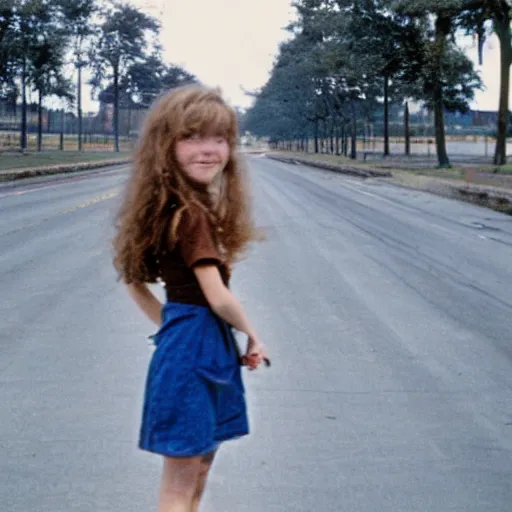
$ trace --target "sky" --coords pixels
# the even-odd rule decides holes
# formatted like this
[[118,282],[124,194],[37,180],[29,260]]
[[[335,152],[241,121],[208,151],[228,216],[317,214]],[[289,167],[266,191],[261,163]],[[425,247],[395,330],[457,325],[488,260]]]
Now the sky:
[[[247,108],[253,100],[245,94],[243,90],[255,90],[263,86],[267,80],[280,43],[290,36],[283,28],[294,18],[295,11],[289,0],[129,0],[136,6],[158,18],[162,25],[160,39],[164,49],[164,57],[167,62],[181,66],[207,84],[220,87],[226,98],[232,105]],[[483,110],[497,110],[499,94],[499,44],[493,36],[484,47],[484,65],[476,69],[481,72],[486,89],[477,93],[472,108]],[[478,64],[476,47],[469,38],[465,43],[468,55]],[[95,103],[90,100],[89,90],[84,90],[84,110],[96,109]]]
[[466,41],[466,44],[460,45],[465,49],[467,54],[474,62],[476,71],[479,73],[483,81],[484,89],[475,93],[475,100],[471,107],[476,110],[498,110],[499,104],[500,76],[500,58],[499,39],[493,34],[487,41],[484,46],[483,57],[483,65],[479,67],[477,44],[470,39]]

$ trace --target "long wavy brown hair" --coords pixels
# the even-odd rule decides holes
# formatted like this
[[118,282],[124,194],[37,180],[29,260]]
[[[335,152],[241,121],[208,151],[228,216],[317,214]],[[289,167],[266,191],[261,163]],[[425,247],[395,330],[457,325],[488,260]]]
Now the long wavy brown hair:
[[[127,184],[124,197],[116,218],[116,234],[113,241],[114,255],[114,265],[124,283],[143,282],[155,282],[159,276],[155,263],[159,254],[172,249],[177,240],[177,227],[183,213],[193,205],[206,211],[212,221],[218,241],[229,265],[238,259],[250,241],[258,238],[252,219],[247,183],[246,170],[236,152],[238,137],[237,117],[233,109],[227,105],[217,90],[198,85],[188,85],[173,89],[157,99],[147,115],[134,155],[131,175]],[[223,136],[227,138],[230,148],[230,158],[219,179],[212,188],[206,189],[195,186],[188,180],[178,165],[175,154],[176,142],[193,134]]]

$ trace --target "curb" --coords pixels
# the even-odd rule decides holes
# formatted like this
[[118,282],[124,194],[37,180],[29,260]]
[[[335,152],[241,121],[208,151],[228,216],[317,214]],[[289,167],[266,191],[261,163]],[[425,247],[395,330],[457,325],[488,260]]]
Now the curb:
[[466,184],[462,185],[448,185],[454,197],[469,202],[491,208],[491,209],[512,215],[512,190],[506,190],[496,187],[483,185]]
[[365,169],[342,164],[338,164],[321,161],[313,160],[297,157],[286,157],[278,155],[266,154],[267,158],[286,163],[298,163],[324,169],[364,178],[375,177],[392,177],[392,173],[388,171],[383,171],[372,169]]
[[104,167],[124,165],[128,164],[132,161],[129,159],[114,159],[110,160],[104,160],[92,162],[88,162],[68,164],[61,164],[49,166],[25,168],[0,171],[0,182],[14,181],[33,177],[57,174],[69,173],[101,168]]

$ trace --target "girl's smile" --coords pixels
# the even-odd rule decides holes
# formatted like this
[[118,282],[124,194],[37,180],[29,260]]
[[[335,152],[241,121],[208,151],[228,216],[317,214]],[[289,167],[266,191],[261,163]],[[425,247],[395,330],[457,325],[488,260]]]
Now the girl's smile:
[[221,173],[229,160],[230,152],[229,144],[226,138],[217,136],[207,136],[195,135],[179,140],[176,144],[175,152],[178,163],[181,169],[190,180],[202,185],[207,185],[211,184],[219,173]]

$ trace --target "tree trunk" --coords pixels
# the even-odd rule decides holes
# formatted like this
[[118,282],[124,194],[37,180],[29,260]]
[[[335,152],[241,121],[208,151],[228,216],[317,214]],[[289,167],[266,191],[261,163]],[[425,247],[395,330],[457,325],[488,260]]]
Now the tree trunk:
[[330,129],[330,154],[333,155],[334,153],[334,120],[331,120]]
[[318,131],[319,131],[318,123],[319,123],[318,119],[315,119],[314,130],[314,150],[315,154],[318,154],[319,150],[319,140],[318,142],[319,135]]
[[437,90],[442,88],[440,85],[435,87],[434,96],[435,133],[438,162],[440,167],[449,167],[451,166],[446,147],[446,142],[444,120],[444,108],[442,92]]
[[13,116],[16,117],[17,115],[17,94],[15,95],[12,96],[14,97],[10,100],[10,104],[12,111]]
[[512,55],[510,25],[510,16],[508,10],[501,20],[495,19],[494,22],[495,30],[499,38],[500,44],[500,74],[501,78],[499,107],[497,127],[497,139],[494,158],[494,165],[504,165],[507,161],[506,146],[508,131],[509,109],[510,68],[512,61]]
[[130,104],[128,111],[128,121],[127,134],[128,138],[130,138],[131,132],[132,112],[131,105]]
[[119,153],[119,71],[118,67],[114,67],[114,110],[113,114],[114,136],[114,151]]
[[357,128],[356,111],[354,102],[352,100],[351,111],[352,109],[351,132],[351,153],[350,158],[354,160],[357,159],[357,146],[356,148],[357,140]]
[[436,72],[433,78],[434,85],[433,90],[433,104],[435,119],[435,129],[436,143],[438,162],[440,167],[451,167],[446,147],[443,93],[441,79],[442,60],[445,52],[446,43],[446,39],[450,31],[451,22],[449,18],[438,16],[436,23],[436,35],[434,57],[434,68]]
[[64,124],[65,118],[64,114],[64,110],[62,107],[61,112],[60,132],[60,140],[59,147],[60,151],[63,151],[64,149]]
[[78,68],[77,89],[77,106],[78,128],[78,151],[82,152],[83,149],[82,134],[83,129],[82,124],[82,67],[79,62]]
[[405,129],[405,154],[406,156],[410,156],[410,127],[409,122],[410,118],[409,111],[409,107],[408,102],[406,102],[405,107],[404,117]]
[[20,144],[22,152],[25,152],[27,148],[27,106],[26,83],[26,73],[27,75],[26,66],[26,55],[24,54],[22,61],[22,82],[21,86],[22,90],[22,112],[21,127]]
[[384,156],[390,156],[389,133],[389,78],[386,73],[384,76]]
[[38,91],[38,122],[37,143],[37,151],[41,153],[42,147],[42,102],[43,96],[41,92],[42,91]]

